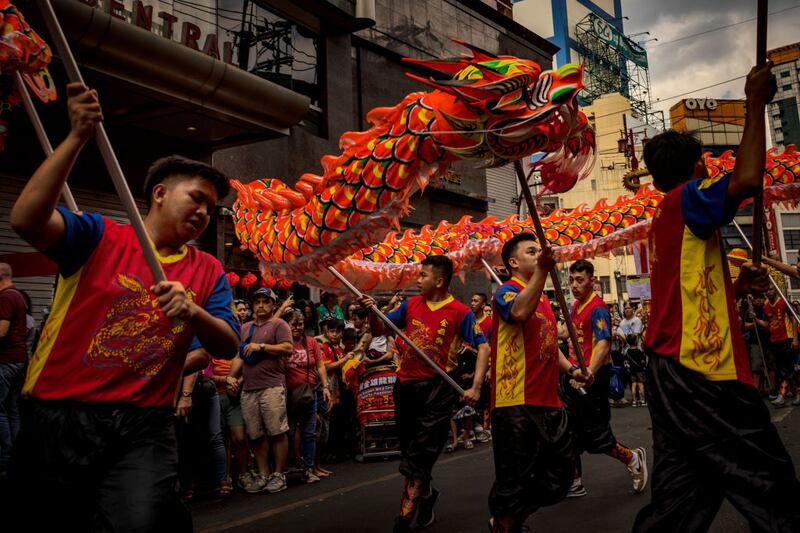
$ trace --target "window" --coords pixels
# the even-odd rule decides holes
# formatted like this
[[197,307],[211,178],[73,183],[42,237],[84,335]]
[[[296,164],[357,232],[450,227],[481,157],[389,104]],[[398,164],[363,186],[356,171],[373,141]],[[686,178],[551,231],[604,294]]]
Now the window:
[[596,191],[597,189],[597,184],[595,179],[592,179],[591,182],[591,189],[592,191]]
[[[800,250],[800,214],[794,213],[783,213],[780,215],[781,219],[783,238],[784,242],[785,256],[784,261],[790,264],[794,264],[797,260],[798,254]],[[790,290],[795,291],[800,291],[800,281],[790,277]]]
[[600,276],[599,279],[602,289],[603,294],[610,294],[611,292],[610,276]]
[[791,91],[792,87],[791,85],[785,85],[781,88],[785,91]]
[[784,235],[784,240],[787,251],[790,250],[796,250],[800,249],[800,229],[784,229],[783,233]]
[[787,70],[782,72],[781,73],[781,78],[786,78],[790,76],[790,72]]

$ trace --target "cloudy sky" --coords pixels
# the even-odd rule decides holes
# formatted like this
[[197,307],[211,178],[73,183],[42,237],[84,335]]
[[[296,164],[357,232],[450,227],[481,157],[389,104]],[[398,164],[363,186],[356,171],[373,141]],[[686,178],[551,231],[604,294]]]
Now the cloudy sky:
[[[756,21],[743,22],[756,16],[756,0],[622,0],[623,15],[630,17],[624,23],[625,33],[629,35],[645,31],[659,40],[646,43],[650,67],[651,87],[656,109],[663,110],[668,117],[668,108],[680,99],[670,97],[691,91],[693,96],[721,98],[743,98],[744,78],[696,92],[694,90],[747,74],[755,61]],[[769,8],[768,29],[767,48],[771,49],[800,41],[800,0],[770,0]],[[687,37],[702,32],[708,32],[694,37]],[[643,35],[634,40],[649,38]]]

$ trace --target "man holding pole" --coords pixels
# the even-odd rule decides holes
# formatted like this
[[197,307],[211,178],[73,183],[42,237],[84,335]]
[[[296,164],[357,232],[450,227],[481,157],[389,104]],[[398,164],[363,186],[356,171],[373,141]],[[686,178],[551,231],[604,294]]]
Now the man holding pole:
[[[595,381],[589,387],[563,376],[561,390],[570,418],[570,425],[575,429],[577,453],[605,454],[623,463],[627,468],[631,477],[634,493],[641,493],[646,487],[648,476],[645,450],[641,447],[631,449],[618,442],[610,426],[611,415],[608,400],[608,391],[610,379],[611,317],[607,306],[594,290],[595,278],[593,264],[586,260],[579,260],[571,265],[569,271],[569,282],[575,301],[571,315],[578,335],[578,340],[589,370]],[[570,498],[587,495],[582,482],[580,457],[578,456],[574,483],[570,490]],[[573,348],[572,362],[576,363]]]
[[558,394],[559,371],[580,382],[592,381],[577,366],[573,366],[559,350],[556,320],[549,302],[543,291],[548,274],[555,264],[550,246],[540,251],[532,233],[522,233],[513,237],[503,245],[502,259],[512,278],[499,287],[493,298],[493,331],[497,332],[491,343],[492,378],[491,399],[495,472],[496,478],[489,496],[490,526],[493,533],[516,533],[521,531],[527,517],[540,507],[554,504],[564,499],[573,480],[576,458],[566,413]]
[[[434,370],[411,350],[401,338],[396,342],[401,355],[394,392],[396,422],[400,439],[401,455],[400,471],[405,478],[400,513],[395,522],[394,532],[408,531],[415,518],[418,527],[430,526],[434,519],[433,508],[440,492],[431,486],[431,476],[433,465],[444,447],[458,395]],[[454,265],[447,256],[431,256],[422,261],[417,283],[421,295],[406,300],[396,309],[385,316],[398,327],[438,366],[447,373],[456,367],[458,353],[464,342],[478,351],[476,369],[471,388],[466,391],[461,401],[473,406],[478,400],[488,364],[489,347],[471,310],[448,293]],[[371,329],[374,335],[383,334],[385,326],[374,313],[371,317]],[[376,303],[371,297],[363,295],[359,300],[362,307],[372,307]]]
[[[130,225],[118,224],[93,212],[77,214],[55,206],[71,168],[102,116],[97,93],[77,82],[67,86],[71,133],[35,172],[12,209],[11,225],[29,243],[59,265],[58,284],[51,313],[29,367],[24,386],[23,424],[12,474],[15,478],[14,515],[25,521],[18,530],[56,530],[67,524],[74,530],[190,531],[191,519],[179,501],[177,489],[177,460],[173,424],[174,402],[181,373],[199,370],[194,365],[184,370],[184,360],[194,338],[216,358],[233,358],[238,348],[237,324],[232,312],[230,286],[217,259],[186,245],[204,232],[217,201],[228,193],[226,176],[206,164],[175,156],[156,161],[149,171],[145,186],[149,210],[144,225],[168,281],[157,282]],[[197,366],[204,367],[208,360],[198,360]],[[42,501],[47,502],[48,510],[42,513]]]
[[751,70],[745,85],[747,115],[734,169],[732,174],[709,177],[704,163],[701,142],[688,135],[670,130],[653,138],[644,148],[644,157],[656,188],[666,193],[655,214],[650,236],[652,307],[644,346],[648,353],[648,406],[651,414],[655,457],[651,503],[639,512],[633,531],[708,531],[725,497],[747,518],[751,531],[800,532],[800,488],[792,461],[770,419],[770,413],[754,385],[749,359],[736,314],[735,297],[767,290],[766,268],[744,263],[735,284],[731,282],[719,229],[732,221],[741,203],[758,192],[762,186],[765,161],[764,115],[777,87],[768,62]]

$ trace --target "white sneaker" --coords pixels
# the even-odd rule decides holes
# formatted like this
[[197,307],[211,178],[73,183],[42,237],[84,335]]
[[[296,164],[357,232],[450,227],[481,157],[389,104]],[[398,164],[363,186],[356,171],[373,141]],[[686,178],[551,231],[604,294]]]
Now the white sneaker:
[[246,492],[251,493],[257,493],[266,490],[267,486],[267,480],[263,475],[259,474],[254,474],[250,480],[243,488]]
[[304,473],[303,478],[306,484],[311,484],[319,482],[320,482],[320,478],[316,475],[315,475],[311,469],[307,469]]
[[644,448],[640,447],[633,450],[634,457],[627,466],[627,467],[632,479],[634,493],[639,493],[643,492],[647,484],[648,478],[648,472],[646,460],[646,452]]
[[582,483],[582,478],[575,478],[566,496],[568,498],[573,498],[586,496],[587,492]]
[[266,485],[266,490],[271,493],[276,493],[285,490],[287,487],[286,478],[284,474],[279,472],[275,472],[270,475],[269,479]]
[[783,396],[779,394],[775,399],[770,402],[773,406],[778,407],[783,407],[787,404]]

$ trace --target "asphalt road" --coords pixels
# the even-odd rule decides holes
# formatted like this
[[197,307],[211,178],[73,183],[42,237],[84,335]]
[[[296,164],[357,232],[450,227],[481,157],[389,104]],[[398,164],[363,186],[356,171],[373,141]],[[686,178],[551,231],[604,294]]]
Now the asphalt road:
[[[399,505],[401,478],[397,470],[397,460],[378,461],[364,464],[351,462],[328,465],[336,474],[315,485],[305,485],[295,481],[288,490],[277,494],[264,493],[253,495],[238,492],[225,500],[200,500],[191,505],[196,532],[236,531],[247,532],[253,531],[320,533],[351,531],[385,533],[390,531]],[[613,533],[630,531],[636,512],[650,500],[649,489],[640,495],[632,494],[629,474],[622,464],[606,456],[583,455],[584,483],[588,493],[587,497],[570,499],[539,511],[527,521],[532,531]],[[460,449],[450,455],[442,455],[434,470],[434,485],[442,492],[436,508],[436,521],[425,533],[486,532],[488,515],[487,495],[494,478],[491,444],[479,444],[471,451]],[[648,463],[652,465],[650,422],[647,408],[612,409],[612,426],[619,441],[631,447],[644,445],[648,451]],[[800,461],[800,409],[789,407],[773,411],[773,418],[797,466]],[[710,531],[717,533],[745,532],[749,530],[743,518],[726,501]]]

